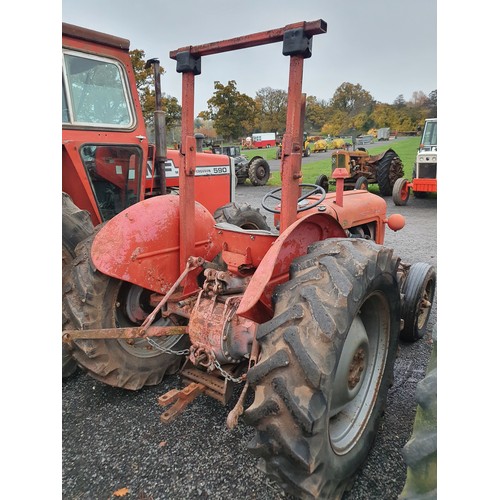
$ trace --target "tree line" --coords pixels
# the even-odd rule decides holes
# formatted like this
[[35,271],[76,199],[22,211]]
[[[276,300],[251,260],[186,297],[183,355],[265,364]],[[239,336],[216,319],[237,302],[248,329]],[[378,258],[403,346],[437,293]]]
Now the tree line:
[[[390,104],[376,101],[369,92],[358,83],[343,82],[333,93],[331,99],[323,100],[313,96],[306,96],[306,112],[304,130],[310,135],[326,135],[335,136],[344,135],[353,130],[365,133],[369,130],[388,127],[393,131],[404,132],[415,131],[422,127],[426,118],[437,117],[437,89],[426,95],[421,91],[415,91],[408,102],[401,94]],[[219,81],[214,82],[214,94],[207,102],[207,109],[201,112],[195,120],[195,129],[208,137],[220,137],[229,142],[248,136],[255,132],[275,132],[282,135],[285,131],[287,107],[287,91],[265,87],[258,90],[254,98],[238,91],[236,80],[229,80],[226,85]],[[155,107],[153,72],[145,67],[144,51],[134,50],[131,55],[143,112],[147,123],[152,124]],[[161,103],[166,115],[167,127],[172,128],[178,126],[182,109],[175,97],[162,95]]]

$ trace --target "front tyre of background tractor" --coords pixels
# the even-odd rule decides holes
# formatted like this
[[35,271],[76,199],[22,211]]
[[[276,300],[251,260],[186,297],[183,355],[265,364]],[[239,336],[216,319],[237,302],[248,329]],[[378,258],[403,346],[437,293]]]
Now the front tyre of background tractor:
[[328,177],[324,174],[322,174],[318,176],[315,182],[315,184],[321,187],[322,187],[325,192],[328,192],[329,188],[329,181]]
[[377,183],[378,183],[381,196],[391,196],[393,192],[393,188],[397,179],[404,176],[403,166],[400,157],[390,148],[377,163],[376,166]]
[[368,189],[368,181],[366,177],[362,176],[356,180],[356,181],[354,189],[357,190],[363,190],[367,191]]
[[248,373],[248,380],[254,390],[254,401],[245,413],[246,421],[257,429],[256,436],[250,444],[251,451],[262,459],[265,471],[289,493],[300,498],[339,499],[365,460],[374,440],[392,378],[398,340],[400,313],[400,301],[397,271],[399,261],[390,249],[362,239],[332,239],[318,242],[310,246],[307,254],[296,259],[290,268],[290,281],[277,287],[274,295],[275,311],[273,319],[259,326],[257,337],[262,349],[259,361]]
[[[90,251],[94,235],[79,245],[69,281],[68,281],[63,299],[63,311],[68,321],[64,329],[76,329],[80,330],[140,326],[153,308],[149,303],[150,292],[138,286],[112,278],[101,273],[92,264]],[[73,357],[81,367],[94,378],[109,385],[130,390],[137,390],[145,386],[159,384],[166,374],[176,373],[183,358],[177,355],[164,353],[163,349],[182,350],[187,346],[188,340],[185,335],[154,338],[151,345],[147,339],[99,339],[75,340],[73,347]],[[160,317],[152,325],[163,326],[170,324]]]
[[405,295],[402,305],[402,318],[404,321],[404,327],[400,334],[401,339],[408,342],[413,342],[422,338],[425,334],[435,293],[436,283],[436,272],[434,267],[422,261],[411,266],[407,277],[402,287],[401,293]]
[[251,161],[249,166],[248,173],[249,178],[251,182],[254,186],[265,186],[270,176],[270,167],[267,161],[263,158],[259,158]]
[[403,206],[407,204],[410,194],[410,190],[408,181],[402,177],[397,179],[395,183],[393,188],[392,195],[393,201],[396,206]]
[[[62,277],[63,281],[62,288],[64,290],[65,279],[69,272],[71,263],[75,257],[75,249],[77,244],[92,234],[94,229],[89,212],[80,209],[75,205],[69,195],[63,192],[62,195]],[[62,347],[62,378],[66,378],[73,374],[77,369],[77,365],[65,344],[63,342]],[[63,322],[65,321],[63,316]]]
[[265,230],[269,232],[270,228],[266,222],[266,218],[260,212],[258,208],[256,209],[247,204],[239,206],[232,202],[217,209],[214,214],[214,218],[217,223],[224,222],[233,224],[243,229],[254,230]]

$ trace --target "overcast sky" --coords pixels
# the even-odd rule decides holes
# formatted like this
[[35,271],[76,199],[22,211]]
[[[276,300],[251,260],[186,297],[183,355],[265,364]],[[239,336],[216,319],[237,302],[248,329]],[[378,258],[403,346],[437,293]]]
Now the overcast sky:
[[[166,71],[162,84],[162,93],[181,99],[181,75],[175,72],[175,61],[169,58],[169,52],[181,47],[217,41],[280,27],[296,22],[323,19],[328,25],[327,33],[314,36],[312,57],[305,62],[303,92],[328,101],[342,82],[358,83],[378,101],[391,103],[401,94],[409,101],[414,91],[422,91],[427,95],[437,88],[437,0],[301,0],[254,0],[245,2],[236,0],[212,0],[208,2],[193,0],[174,1],[156,0],[62,0],[62,21],[129,39],[131,48],[144,50],[146,59],[157,57]],[[196,113],[207,108],[206,102],[213,94],[213,82],[218,80],[225,84],[230,80],[235,80],[239,91],[254,98],[258,90],[264,87],[287,90],[289,58],[281,54],[282,43],[202,57],[202,73],[195,78]]]

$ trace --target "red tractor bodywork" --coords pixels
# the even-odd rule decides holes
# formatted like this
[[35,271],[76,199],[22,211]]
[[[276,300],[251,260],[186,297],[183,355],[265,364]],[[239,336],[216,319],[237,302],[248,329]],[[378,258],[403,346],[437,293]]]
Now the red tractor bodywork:
[[[114,218],[97,236],[92,247],[92,258],[96,267],[103,273],[163,294],[175,283],[190,257],[201,257],[209,262],[216,254],[221,254],[229,273],[242,282],[243,294],[237,314],[258,323],[268,320],[272,315],[271,295],[275,287],[288,279],[288,269],[295,258],[306,253],[310,243],[333,237],[344,237],[348,234],[367,236],[379,244],[383,243],[386,219],[386,205],[383,199],[365,191],[343,192],[343,179],[339,180],[337,193],[329,193],[320,207],[297,213],[297,204],[300,188],[304,106],[305,100],[302,90],[303,55],[290,55],[289,101],[286,133],[283,138],[283,152],[281,165],[282,195],[279,218],[280,235],[264,234],[260,231],[245,231],[235,227],[221,227],[215,224],[204,207],[195,202],[194,189],[195,138],[194,133],[194,79],[199,70],[201,56],[279,41],[285,32],[300,28],[310,36],[326,31],[324,22],[320,20],[288,26],[280,30],[259,33],[231,40],[179,49],[170,53],[170,58],[177,59],[183,79],[182,137],[179,198],[164,200],[149,200],[128,209]],[[198,292],[201,268],[190,274],[170,300],[177,301]]]
[[[147,131],[136,86],[133,68],[129,54],[129,40],[63,23],[62,35],[63,65],[62,188],[79,208],[89,212],[94,225],[110,219],[124,209],[141,200],[162,193],[160,182],[165,182],[166,188],[179,188],[180,151],[167,149],[165,162],[159,164],[157,147],[147,141]],[[210,212],[232,200],[234,191],[234,175],[231,160],[226,156],[197,153],[194,163],[196,167],[194,195]],[[165,167],[165,179],[160,174],[158,165]]]

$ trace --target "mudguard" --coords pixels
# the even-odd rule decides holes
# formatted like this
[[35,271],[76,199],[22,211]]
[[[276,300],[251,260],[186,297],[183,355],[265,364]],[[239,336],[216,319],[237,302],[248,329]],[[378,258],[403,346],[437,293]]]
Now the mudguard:
[[314,242],[334,237],[345,237],[346,235],[339,222],[327,213],[313,213],[299,219],[285,230],[276,240],[265,255],[252,277],[240,303],[237,314],[248,319],[261,323],[270,320],[273,315],[271,296],[275,287],[289,279],[289,268],[294,259],[307,253],[308,246]]
[[[179,224],[179,205],[180,197],[175,194],[154,197],[133,205],[117,215],[105,225],[96,235],[91,251],[91,258],[96,268],[101,272],[112,277],[129,282],[164,295],[171,287],[185,268],[185,263],[179,263],[179,247],[180,243]],[[200,204],[195,203],[195,256],[199,256],[207,260],[212,260],[221,250],[214,227],[215,222],[209,211]],[[198,273],[194,270],[185,281],[183,292],[188,294],[197,287],[195,278]]]

